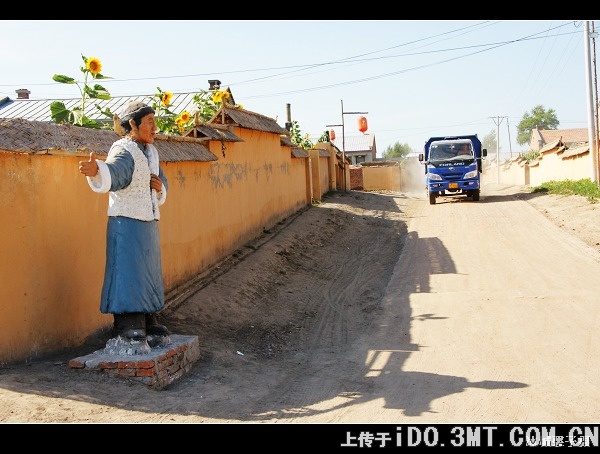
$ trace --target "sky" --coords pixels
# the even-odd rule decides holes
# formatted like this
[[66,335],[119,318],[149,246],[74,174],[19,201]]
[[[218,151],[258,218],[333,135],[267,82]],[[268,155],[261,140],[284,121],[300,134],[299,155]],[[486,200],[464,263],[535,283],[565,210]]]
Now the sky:
[[217,79],[232,91],[235,101],[246,109],[275,119],[284,127],[289,112],[303,134],[315,143],[324,131],[332,129],[341,137],[343,124],[346,138],[360,135],[357,122],[359,115],[367,117],[368,133],[375,135],[378,159],[394,143],[406,144],[417,154],[430,136],[477,134],[481,140],[492,132],[498,133],[501,157],[516,156],[529,147],[517,144],[517,124],[537,105],[554,110],[561,129],[588,127],[589,100],[598,89],[587,84],[595,81],[595,39],[590,44],[591,59],[586,59],[583,20],[481,20],[280,20],[188,21],[184,20],[144,21],[76,20],[0,20],[0,97],[16,98],[16,89],[29,89],[31,99],[79,98],[78,86],[53,82],[52,75],[61,74],[82,80],[82,56],[100,58],[103,75],[112,78],[99,81],[113,96],[154,95],[158,89],[178,93],[195,93],[209,88],[208,80]]

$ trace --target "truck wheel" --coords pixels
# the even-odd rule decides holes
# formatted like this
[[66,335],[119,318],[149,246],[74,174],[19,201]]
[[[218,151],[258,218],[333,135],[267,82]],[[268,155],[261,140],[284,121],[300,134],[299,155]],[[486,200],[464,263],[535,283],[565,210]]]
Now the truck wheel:
[[436,193],[434,192],[430,192],[429,195],[429,203],[432,205],[436,203],[435,201],[436,197]]
[[479,201],[480,199],[480,190],[478,189],[479,190],[474,190],[472,193],[472,200],[475,201]]

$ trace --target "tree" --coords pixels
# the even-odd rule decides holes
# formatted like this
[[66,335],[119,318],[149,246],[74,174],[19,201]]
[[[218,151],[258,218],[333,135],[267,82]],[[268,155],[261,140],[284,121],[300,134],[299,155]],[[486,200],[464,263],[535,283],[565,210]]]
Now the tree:
[[396,143],[386,148],[381,156],[385,159],[402,159],[407,158],[405,157],[413,151],[407,143],[403,144],[396,142]]
[[542,105],[537,105],[532,109],[530,113],[525,113],[517,127],[517,143],[520,145],[529,144],[532,130],[539,126],[543,129],[549,129],[553,130],[557,129],[559,122],[553,109],[546,110]]
[[328,130],[325,130],[322,135],[318,138],[317,143],[329,142],[331,141],[330,136],[330,134]]
[[482,143],[482,148],[486,149],[489,151],[487,152],[495,151],[497,150],[497,146],[496,131],[492,129],[489,134],[488,134],[483,138]]

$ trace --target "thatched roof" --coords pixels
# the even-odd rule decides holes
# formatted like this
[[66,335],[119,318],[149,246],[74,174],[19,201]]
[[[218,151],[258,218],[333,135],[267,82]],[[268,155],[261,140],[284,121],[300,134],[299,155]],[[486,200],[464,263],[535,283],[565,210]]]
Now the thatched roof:
[[582,154],[589,153],[590,149],[590,148],[589,144],[585,144],[577,147],[569,148],[562,154],[562,159],[565,159],[582,155]]
[[[0,151],[17,152],[35,154],[49,153],[53,150],[61,150],[75,152],[93,152],[100,156],[106,156],[111,145],[120,137],[115,131],[86,128],[69,124],[58,124],[46,122],[22,120],[24,119],[0,119]],[[213,161],[218,159],[200,140],[185,137],[157,135],[155,144],[159,153],[160,159],[165,162],[182,161]]]
[[296,146],[292,141],[289,135],[281,135],[280,138],[280,144],[283,146],[287,146],[294,147]]
[[241,142],[243,140],[234,134],[227,126],[215,124],[216,125],[210,125],[204,122],[198,122],[195,126],[185,132],[185,137],[196,138],[201,138],[225,141],[226,142]]
[[224,106],[209,120],[209,124],[220,124],[238,126],[243,128],[273,133],[281,135],[289,135],[288,130],[278,125],[275,119],[253,112],[236,107]]
[[291,152],[292,156],[296,158],[308,158],[309,156],[308,152],[307,151],[300,147],[292,147]]

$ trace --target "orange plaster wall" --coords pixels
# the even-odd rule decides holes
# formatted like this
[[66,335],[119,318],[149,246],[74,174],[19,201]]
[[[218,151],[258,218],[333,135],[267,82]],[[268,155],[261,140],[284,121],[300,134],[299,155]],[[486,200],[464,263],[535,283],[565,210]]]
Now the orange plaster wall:
[[395,166],[370,167],[363,167],[363,186],[365,191],[384,190],[401,191],[401,176],[400,165]]
[[0,190],[4,195],[0,204],[0,231],[2,260],[0,266],[2,281],[0,316],[3,328],[0,332],[0,362],[35,355],[43,351],[80,343],[94,330],[113,320],[99,312],[99,294],[98,283],[104,268],[107,195],[99,196],[91,191],[77,169],[81,156],[61,156],[0,153],[0,172],[6,177],[0,180]]

